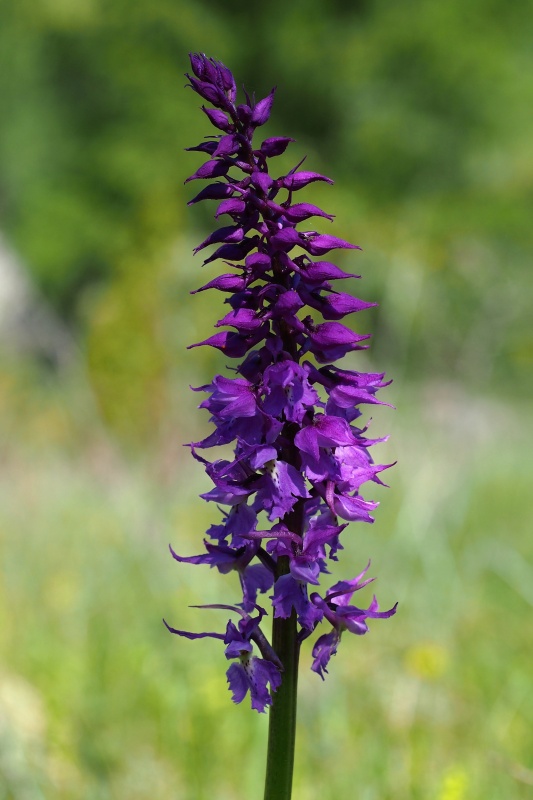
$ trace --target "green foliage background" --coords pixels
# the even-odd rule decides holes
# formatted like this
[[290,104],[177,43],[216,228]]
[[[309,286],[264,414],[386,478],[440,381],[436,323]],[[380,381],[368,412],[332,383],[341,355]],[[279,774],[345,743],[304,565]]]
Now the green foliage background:
[[168,562],[166,542],[192,554],[212,516],[195,496],[206,487],[180,445],[206,429],[186,385],[203,383],[224,364],[217,354],[185,350],[185,345],[207,336],[220,310],[220,297],[188,296],[206,278],[190,251],[212,224],[211,209],[184,208],[193,190],[182,182],[199,164],[199,155],[182,152],[209,132],[195,95],[183,89],[188,51],[203,51],[226,62],[258,97],[279,86],[267,135],[290,135],[298,140],[282,163],[288,168],[307,153],[309,167],[335,178],[335,188],[310,187],[306,197],[336,214],[336,233],[363,245],[363,253],[342,262],[365,277],[353,290],[381,305],[354,324],[376,337],[370,353],[356,364],[388,370],[396,383],[388,390],[398,412],[375,416],[380,433],[395,428],[386,458],[401,458],[373,530],[355,531],[345,553],[350,574],[372,555],[384,603],[400,598],[400,614],[387,628],[375,626],[369,639],[344,644],[324,686],[303,677],[297,798],[352,796],[355,785],[364,799],[526,798],[533,784],[531,683],[527,643],[531,638],[531,434],[533,198],[533,6],[497,0],[403,0],[298,0],[266,3],[204,0],[0,0],[0,228],[77,344],[75,364],[55,372],[31,358],[14,358],[8,342],[0,347],[0,401],[4,475],[0,513],[0,799],[260,797],[266,721],[230,704],[224,685],[224,661],[205,643],[180,644],[164,634],[159,616],[192,628],[204,624],[187,603],[235,600],[230,586],[215,574],[197,576]]

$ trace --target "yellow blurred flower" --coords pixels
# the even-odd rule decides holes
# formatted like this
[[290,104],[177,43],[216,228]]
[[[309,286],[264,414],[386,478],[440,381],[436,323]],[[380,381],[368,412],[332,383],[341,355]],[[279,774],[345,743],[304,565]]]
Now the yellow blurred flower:
[[454,767],[448,771],[443,780],[441,789],[438,795],[438,800],[463,800],[467,797],[466,793],[468,786],[468,777],[464,769],[460,767]]
[[420,642],[408,649],[405,656],[405,665],[408,672],[413,675],[421,679],[428,680],[435,680],[439,678],[446,672],[449,661],[449,654],[447,649],[443,645],[433,642]]

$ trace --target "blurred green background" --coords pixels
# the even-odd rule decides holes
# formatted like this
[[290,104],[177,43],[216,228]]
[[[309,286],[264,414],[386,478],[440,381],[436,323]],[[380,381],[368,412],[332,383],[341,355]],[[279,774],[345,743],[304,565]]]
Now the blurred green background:
[[532,605],[533,343],[531,320],[533,233],[533,4],[492,0],[403,0],[296,0],[269,4],[191,0],[0,0],[0,494],[0,800],[238,800],[262,796],[267,718],[231,704],[225,681],[226,662],[217,642],[184,642],[166,634],[160,619],[194,630],[224,626],[224,614],[187,608],[191,603],[236,602],[233,580],[170,562],[168,542],[185,555],[199,552],[202,533],[218,514],[196,497],[208,484],[181,444],[209,430],[187,387],[204,382],[225,363],[217,354],[184,347],[208,335],[220,312],[220,297],[187,294],[215,273],[192,258],[191,249],[213,225],[214,208],[185,209],[194,189],[182,185],[201,159],[182,150],[210,133],[193,92],[183,90],[188,51],[202,51],[224,61],[258,97],[279,86],[267,134],[296,137],[283,166],[289,167],[307,153],[309,168],[334,177],[335,187],[309,187],[305,197],[336,214],[335,233],[363,245],[363,253],[338,261],[365,278],[353,290],[381,306],[355,320],[358,330],[375,334],[370,353],[345,360],[354,369],[385,369],[394,380],[385,397],[398,408],[373,414],[372,432],[393,434],[377,458],[400,462],[389,475],[391,487],[372,494],[383,503],[374,526],[351,525],[337,579],[357,574],[371,555],[381,604],[400,603],[395,619],[374,625],[368,638],[344,641],[324,684],[311,672],[309,647],[303,651],[295,790],[297,800],[429,800],[513,800],[533,795]]

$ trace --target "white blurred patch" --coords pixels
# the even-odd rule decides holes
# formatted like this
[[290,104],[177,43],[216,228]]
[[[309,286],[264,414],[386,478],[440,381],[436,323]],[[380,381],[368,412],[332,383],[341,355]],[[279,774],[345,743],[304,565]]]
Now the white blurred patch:
[[68,365],[74,358],[74,343],[69,332],[38,292],[20,261],[0,235],[0,347],[9,353],[21,354],[25,353],[43,356],[59,367]]

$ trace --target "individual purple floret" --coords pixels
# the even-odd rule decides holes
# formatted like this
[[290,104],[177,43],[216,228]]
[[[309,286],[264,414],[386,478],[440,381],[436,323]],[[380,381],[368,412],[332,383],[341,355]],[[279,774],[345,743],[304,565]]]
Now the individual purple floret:
[[368,609],[361,609],[349,604],[354,593],[370,583],[373,579],[362,580],[370,565],[370,561],[364,571],[353,580],[340,582],[331,587],[323,599],[317,592],[312,594],[310,600],[317,608],[323,612],[323,617],[332,624],[333,628],[330,632],[321,636],[316,642],[313,649],[314,662],[311,669],[316,672],[324,679],[323,671],[327,673],[327,665],[331,656],[335,655],[343,632],[347,630],[358,635],[363,635],[369,630],[365,620],[371,618],[388,618],[396,612],[397,603],[391,610],[380,612],[375,595]]
[[[281,682],[281,664],[259,628],[259,624],[266,612],[258,606],[253,606],[250,610],[258,609],[258,616],[253,618],[236,606],[214,604],[200,607],[203,608],[223,609],[241,614],[241,618],[237,626],[229,619],[225,634],[210,632],[193,633],[172,628],[165,622],[167,629],[172,633],[189,639],[208,638],[221,639],[226,645],[225,653],[227,660],[238,658],[238,663],[233,662],[227,670],[227,679],[234,701],[239,704],[250,691],[252,708],[260,712],[265,711],[265,707],[272,704],[272,697],[268,690],[267,685],[274,691],[278,688]],[[262,654],[268,657],[263,659],[253,655],[253,642],[258,647]]]
[[[343,632],[366,634],[368,619],[391,617],[397,606],[380,613],[375,597],[366,610],[350,605],[352,595],[370,582],[363,573],[351,581],[341,581],[322,594],[317,590],[342,547],[340,538],[350,521],[374,522],[371,513],[377,504],[359,494],[365,482],[383,483],[378,475],[392,464],[374,464],[369,448],[383,439],[368,439],[365,428],[356,426],[363,405],[383,404],[375,394],[387,384],[382,373],[363,373],[334,365],[338,359],[367,347],[367,337],[340,322],[347,316],[375,305],[338,290],[334,281],[356,277],[323,258],[332,251],[361,249],[345,240],[310,228],[312,219],[332,221],[333,216],[315,205],[294,200],[294,194],[314,182],[333,183],[327,176],[301,169],[302,161],[281,176],[272,167],[272,159],[284,153],[293,138],[272,137],[253,143],[255,131],[269,121],[275,90],[259,101],[245,93],[245,102],[237,104],[235,79],[223,64],[193,53],[188,85],[210,106],[201,108],[216,132],[191,150],[207,157],[186,182],[203,179],[208,183],[188,204],[216,200],[215,218],[224,221],[193,250],[208,253],[203,265],[223,261],[223,271],[192,293],[214,289],[224,294],[226,310],[213,335],[189,347],[208,346],[220,350],[227,358],[240,360],[229,375],[216,375],[210,383],[194,390],[207,395],[198,407],[208,409],[213,429],[206,438],[190,444],[192,455],[203,465],[214,487],[201,496],[221,507],[222,520],[208,528],[204,553],[186,557],[171,553],[177,561],[215,567],[222,573],[236,572],[242,597],[235,606],[208,606],[240,614],[239,622],[229,621],[225,633],[193,633],[168,627],[172,633],[191,639],[209,637],[224,640],[226,657],[234,660],[226,673],[234,702],[241,702],[249,691],[253,708],[263,712],[283,679],[283,666],[261,627],[266,612],[257,605],[259,595],[269,593],[274,619],[297,619],[299,643],[312,635],[319,624],[331,627],[314,642],[312,669],[324,678],[330,658],[336,653]],[[217,446],[233,444],[233,458],[205,459],[204,452]],[[262,657],[252,654],[254,643]]]

